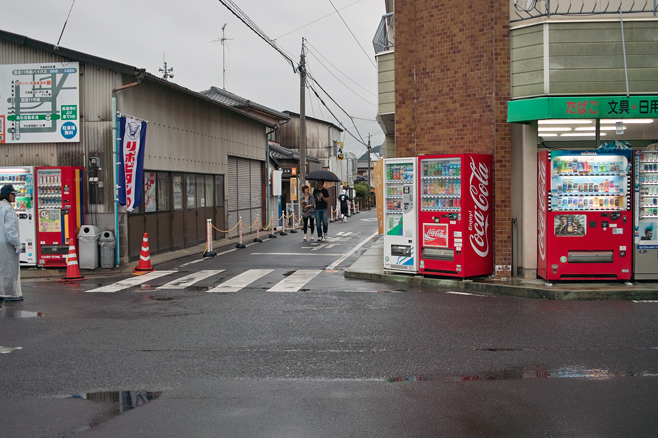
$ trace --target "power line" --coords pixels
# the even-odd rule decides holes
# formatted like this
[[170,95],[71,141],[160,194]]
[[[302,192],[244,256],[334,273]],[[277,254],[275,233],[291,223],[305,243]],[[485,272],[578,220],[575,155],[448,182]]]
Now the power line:
[[277,45],[276,42],[271,39],[231,0],[219,0],[223,5],[262,39],[266,42],[284,57],[291,65],[295,73],[297,73],[297,69],[296,62]]
[[[344,125],[321,98],[313,86],[309,82],[308,86],[311,91],[315,94],[318,99],[325,107],[343,129],[358,142],[364,145],[367,145],[363,140],[358,138],[347,129]],[[322,88],[318,83],[314,80],[315,83],[321,88]],[[341,110],[343,109],[336,104]],[[331,96],[327,95],[332,100]],[[344,110],[343,111],[350,117]],[[357,131],[358,134],[358,128]]]
[[311,51],[308,51],[308,53],[312,54],[317,61],[337,80],[356,96],[363,100],[367,103],[375,107],[377,107],[377,105],[369,101],[368,100],[357,93],[349,87],[343,82],[326,67]]
[[[299,30],[325,18],[335,14],[337,12],[332,12],[311,22],[304,25],[298,28],[280,36],[276,38],[274,38],[274,42],[275,41]],[[350,4],[339,9],[339,10],[343,10],[363,0],[358,0]]]
[[362,46],[343,18],[342,16],[336,8],[333,3],[332,0],[329,0],[329,1],[336,11],[336,12],[350,32],[359,46],[367,57],[375,69],[377,69],[377,67],[372,60],[369,55]]
[[[372,95],[376,97],[376,94],[373,93],[362,86],[360,85],[339,69],[333,64],[312,45],[307,40],[307,44],[313,48],[322,58],[339,72],[356,85],[365,91]],[[329,69],[325,66],[325,68]],[[320,63],[324,66],[321,62]]]

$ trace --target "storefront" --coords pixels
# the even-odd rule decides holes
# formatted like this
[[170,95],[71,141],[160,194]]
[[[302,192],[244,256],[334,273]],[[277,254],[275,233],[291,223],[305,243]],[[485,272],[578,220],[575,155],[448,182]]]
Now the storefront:
[[[622,163],[628,163],[628,169],[606,168],[604,172],[598,168],[561,171],[558,166],[565,161],[565,151],[573,151],[571,159],[576,163],[596,162],[594,151],[603,144],[619,147],[630,145],[634,153],[658,141],[658,96],[651,95],[617,96],[588,96],[546,97],[510,101],[508,107],[508,122],[512,123],[512,167],[521,170],[512,174],[512,216],[518,220],[514,235],[513,249],[518,275],[533,278],[546,249],[540,236],[553,232],[553,223],[545,223],[542,214],[542,199],[548,210],[557,206],[557,210],[568,209],[567,217],[584,217],[578,229],[583,232],[590,231],[592,236],[600,230],[617,229],[613,234],[630,233],[636,238],[638,230],[638,203],[643,202],[634,179],[636,172],[634,159],[624,159]],[[566,196],[557,197],[557,183],[562,181],[564,175],[573,176],[574,188],[567,188],[577,201],[601,198],[600,201],[612,200],[610,208],[585,207],[574,203],[574,207],[563,207],[562,202],[572,199]],[[573,251],[573,260],[584,257],[590,261],[598,256],[607,257],[603,252],[593,254],[594,244],[578,252]],[[600,195],[613,195],[602,189],[596,190],[597,184],[614,180],[618,186],[622,181],[622,187],[611,186],[618,197]],[[616,245],[614,255],[631,258],[634,250],[630,245]],[[554,267],[557,272],[571,262],[569,253],[548,268],[549,272]],[[583,178],[588,182],[586,193],[574,183]],[[556,167],[552,172],[542,168],[542,164]],[[541,151],[549,151],[543,157],[549,157],[549,161],[543,163]],[[614,211],[615,202],[621,202],[618,213]],[[600,240],[611,240],[601,234]],[[621,231],[626,225],[629,231]]]
[[[190,247],[206,241],[206,222],[209,218],[218,229],[225,229],[224,198],[224,175],[194,174],[151,171],[147,169],[144,173],[144,200],[139,207],[129,214],[128,222],[129,228],[129,255],[131,262],[139,258],[144,233],[148,234],[151,254],[155,254]],[[227,237],[225,233],[215,232],[215,240]]]

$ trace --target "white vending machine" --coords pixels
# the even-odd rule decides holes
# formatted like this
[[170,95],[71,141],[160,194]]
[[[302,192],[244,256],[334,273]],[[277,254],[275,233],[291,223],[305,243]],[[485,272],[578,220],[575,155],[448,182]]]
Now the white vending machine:
[[0,167],[0,187],[7,184],[11,184],[18,193],[13,206],[19,218],[19,229],[20,237],[23,249],[20,255],[20,262],[21,266],[36,266],[37,256],[36,231],[35,203],[34,198],[34,167]]
[[385,200],[384,211],[384,271],[400,271],[410,273],[418,273],[418,254],[417,217],[418,205],[416,197],[417,165],[417,158],[396,158],[384,160],[385,174],[384,196]]

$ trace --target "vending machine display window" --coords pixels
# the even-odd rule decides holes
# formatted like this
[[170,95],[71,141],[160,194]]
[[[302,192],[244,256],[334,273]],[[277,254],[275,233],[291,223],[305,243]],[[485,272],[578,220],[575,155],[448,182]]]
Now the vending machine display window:
[[35,266],[37,258],[36,249],[36,234],[35,223],[36,225],[34,190],[34,167],[0,167],[0,186],[8,184],[13,185],[15,191],[18,192],[12,205],[18,217],[19,231],[22,249],[19,258],[21,266]]
[[421,211],[446,211],[457,212],[461,211],[461,160],[457,158],[449,159],[423,159],[421,171]]
[[597,210],[630,210],[628,199],[630,188],[627,176],[630,171],[628,159],[621,155],[616,156],[584,155],[582,156],[558,156],[552,160],[551,179],[551,207],[552,211]]

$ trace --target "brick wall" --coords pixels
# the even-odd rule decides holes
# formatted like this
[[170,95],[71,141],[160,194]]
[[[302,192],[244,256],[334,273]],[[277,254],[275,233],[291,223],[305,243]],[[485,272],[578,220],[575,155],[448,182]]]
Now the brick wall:
[[510,99],[510,67],[509,0],[484,0],[470,4],[461,0],[395,0],[396,37],[395,52],[395,67],[396,155],[400,157],[459,152],[487,153],[494,155],[494,266],[494,272],[498,278],[508,278],[511,274],[511,148],[510,125],[506,123],[507,103]]

